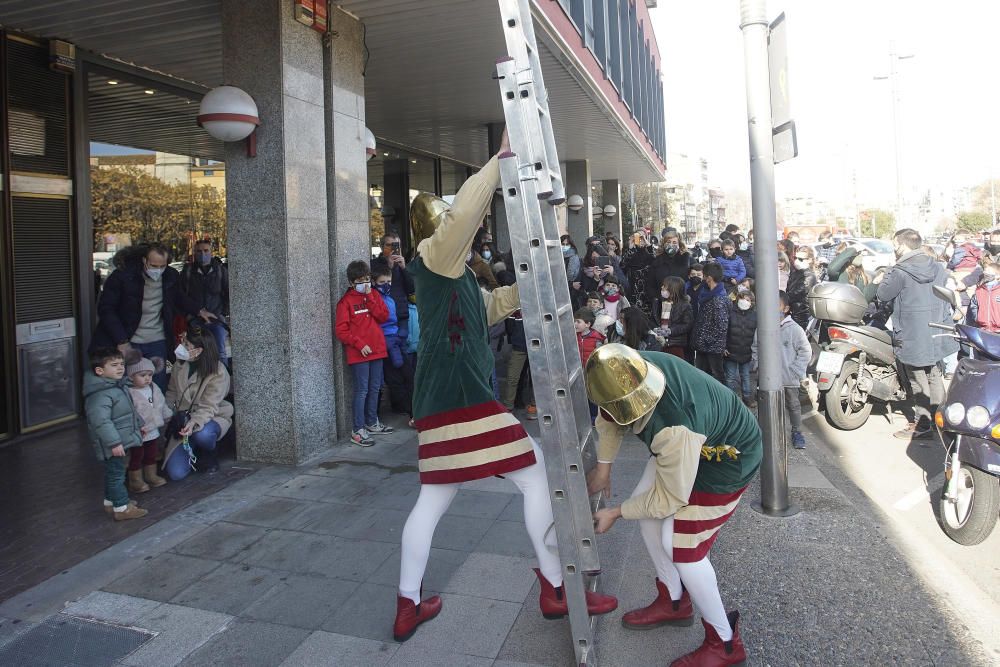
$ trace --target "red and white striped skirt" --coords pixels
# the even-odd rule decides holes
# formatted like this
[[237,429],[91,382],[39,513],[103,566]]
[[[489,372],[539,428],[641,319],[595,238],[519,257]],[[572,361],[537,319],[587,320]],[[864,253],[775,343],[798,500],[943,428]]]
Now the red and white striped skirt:
[[691,494],[689,504],[674,514],[673,531],[673,551],[672,558],[674,562],[697,562],[707,555],[716,538],[721,527],[733,514],[746,487],[725,495],[694,490]]
[[515,471],[535,464],[536,460],[531,441],[520,422],[497,401],[489,402],[439,413],[416,420],[415,425],[418,432],[420,481],[424,484],[460,483]]

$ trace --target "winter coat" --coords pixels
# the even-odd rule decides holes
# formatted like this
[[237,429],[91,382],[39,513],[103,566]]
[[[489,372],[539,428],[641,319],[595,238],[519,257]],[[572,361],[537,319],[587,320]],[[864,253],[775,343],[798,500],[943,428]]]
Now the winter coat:
[[729,354],[727,359],[740,363],[750,362],[752,358],[752,349],[757,327],[757,309],[753,307],[746,311],[740,310],[734,303],[730,311],[729,327],[726,350]]
[[642,309],[648,312],[648,304],[653,303],[645,297],[646,281],[649,276],[649,269],[654,259],[653,250],[648,246],[636,246],[626,251],[621,263],[629,283],[628,294],[632,302],[641,307],[646,306]]
[[[379,324],[388,320],[389,313],[382,296],[374,291],[364,294],[351,287],[337,304],[335,322],[335,331],[337,338],[344,344],[348,365],[385,358],[387,354],[385,340]],[[366,357],[361,355],[361,350],[366,346],[371,347],[371,353]]]
[[697,306],[694,325],[691,335],[691,347],[698,351],[713,354],[722,354],[725,350],[727,340],[730,304],[724,285],[720,283],[713,290],[702,289],[697,296]]
[[[661,352],[663,347],[652,332],[647,331],[640,339],[638,347],[633,349],[640,351],[654,351]],[[616,343],[624,345],[628,345],[625,336],[618,335],[615,324],[611,324],[605,331],[605,341],[608,343]]]
[[947,265],[948,270],[953,271],[972,271],[978,264],[983,255],[983,250],[973,243],[967,242],[955,248],[951,258]]
[[804,329],[807,327],[810,316],[807,299],[808,293],[817,282],[815,272],[810,269],[792,269],[789,274],[788,282],[785,290],[788,297],[790,309],[790,315],[797,324]]
[[181,274],[181,288],[188,297],[202,308],[214,314],[221,316],[229,316],[229,281],[227,265],[218,258],[213,258],[210,264],[206,267],[190,262],[184,265]]
[[626,309],[632,307],[632,305],[627,297],[623,295],[619,295],[618,299],[614,301],[609,300],[605,295],[605,307],[603,310],[603,314],[610,318],[613,322],[618,319],[621,313]]
[[833,281],[847,282],[847,280],[841,280],[842,276],[846,275],[846,269],[854,260],[858,255],[860,251],[854,247],[848,247],[835,256],[830,262],[827,268],[827,274],[828,280]]
[[738,284],[747,277],[746,268],[742,258],[735,254],[732,258],[728,258],[721,256],[715,260],[723,267],[723,281],[727,283],[734,279]]
[[[396,304],[397,321],[402,325],[409,318],[409,310],[407,306],[409,302],[409,298],[414,294],[415,290],[413,279],[406,269],[394,264],[391,269],[392,279],[390,294]],[[387,257],[380,255],[371,260],[370,266],[373,272],[378,268],[389,268],[389,262]]]
[[580,258],[576,251],[571,246],[569,252],[564,255],[564,261],[568,282],[571,284],[579,279],[579,275],[582,267],[582,263]]
[[[581,282],[583,290],[585,294],[593,291],[600,291],[604,284],[603,277],[596,277],[593,275],[588,275],[588,269],[592,272],[596,272],[597,266],[588,266],[584,262],[577,281]],[[617,257],[610,257],[613,270],[613,275],[617,278],[620,288],[623,293],[628,293],[629,283],[626,276],[621,267]]]
[[652,304],[658,299],[663,280],[668,277],[677,277],[686,281],[689,268],[692,263],[692,256],[688,253],[679,253],[672,255],[662,253],[656,256],[650,265],[645,278],[645,292],[647,301]]
[[[694,323],[694,312],[689,299],[671,305],[667,340],[664,347],[680,347],[687,348],[689,344],[689,335]],[[658,298],[654,304],[654,321],[656,325],[660,325],[662,313],[662,301]]]
[[143,441],[151,440],[150,434],[157,430],[162,430],[173,413],[167,404],[163,394],[157,385],[153,383],[148,386],[153,391],[149,399],[145,396],[143,390],[133,387],[129,389],[135,409],[140,418],[144,430]]
[[737,255],[743,260],[746,272],[746,277],[753,279],[755,276],[755,266],[752,248],[743,252],[742,250],[737,251]]
[[1000,332],[1000,282],[995,281],[988,284],[983,284],[977,287],[971,300],[967,313],[967,323],[987,331],[995,333]]
[[96,375],[91,369],[84,374],[82,389],[90,439],[98,459],[102,461],[112,458],[111,450],[116,446],[121,445],[126,449],[142,445],[141,428],[142,424],[134,405],[129,390],[132,382],[126,377],[116,380]]
[[[807,368],[812,354],[812,350],[808,338],[803,330],[790,316],[786,316],[779,325],[779,335],[781,347],[782,383],[784,387],[798,387],[806,376]],[[752,365],[756,368],[758,364],[758,340],[755,333],[753,340],[752,349]]]
[[521,311],[517,310],[505,319],[506,334],[511,344],[514,351],[523,352],[527,352],[526,339]]
[[397,313],[396,301],[392,298],[391,293],[387,295],[380,292],[373,286],[372,294],[377,294],[382,300],[386,307],[389,316],[379,324],[384,336],[395,336],[401,333],[405,336],[408,332],[405,327],[401,328],[399,324]]
[[931,366],[958,349],[958,344],[951,338],[943,336],[935,338],[927,323],[951,324],[950,306],[935,296],[932,289],[934,285],[944,286],[949,275],[943,267],[919,249],[905,253],[884,276],[876,291],[877,297],[882,302],[893,302],[893,313],[892,317],[896,358],[904,364],[920,367]]
[[[223,438],[231,427],[234,410],[233,405],[226,400],[231,384],[230,376],[224,364],[219,363],[215,372],[202,380],[197,374],[197,361],[190,362],[179,361],[173,365],[169,383],[165,398],[168,406],[175,413],[189,411],[189,423],[192,427],[192,432],[198,432],[211,421],[215,421],[220,427],[219,440]],[[175,436],[168,442],[163,460],[168,461],[172,453],[181,442],[181,438]]]
[[585,368],[588,360],[593,352],[605,342],[605,336],[596,330],[591,329],[585,334],[577,334],[582,366]]
[[[124,267],[116,269],[106,280],[97,305],[98,323],[92,339],[90,349],[115,347],[130,340],[137,330],[142,316],[142,305],[145,282],[141,255],[127,259]],[[174,340],[173,321],[176,314],[197,315],[201,306],[185,294],[181,288],[180,274],[168,265],[161,276],[163,295],[161,315],[164,328],[164,339],[167,343],[169,360],[173,360],[172,345]]]

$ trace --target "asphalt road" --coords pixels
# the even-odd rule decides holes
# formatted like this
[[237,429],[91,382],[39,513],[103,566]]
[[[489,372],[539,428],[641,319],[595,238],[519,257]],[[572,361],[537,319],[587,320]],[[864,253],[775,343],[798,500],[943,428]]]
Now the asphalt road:
[[840,431],[828,424],[822,415],[814,413],[805,422],[816,437],[810,439],[814,451],[810,453],[834,484],[882,523],[888,535],[932,591],[938,593],[953,613],[955,622],[965,626],[983,645],[984,649],[1000,665],[1000,526],[980,545],[969,547],[959,545],[948,538],[938,524],[938,502],[944,481],[943,471],[944,449],[939,440],[915,441],[895,439],[891,434],[906,425],[898,413],[890,424],[884,412],[876,409],[866,425],[855,431]]

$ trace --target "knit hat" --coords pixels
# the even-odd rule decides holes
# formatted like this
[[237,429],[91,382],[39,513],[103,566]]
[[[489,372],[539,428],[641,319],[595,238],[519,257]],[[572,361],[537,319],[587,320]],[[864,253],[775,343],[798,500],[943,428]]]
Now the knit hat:
[[138,373],[146,371],[153,373],[155,373],[155,367],[153,361],[144,357],[140,357],[137,361],[128,365],[126,369],[127,375],[130,377]]

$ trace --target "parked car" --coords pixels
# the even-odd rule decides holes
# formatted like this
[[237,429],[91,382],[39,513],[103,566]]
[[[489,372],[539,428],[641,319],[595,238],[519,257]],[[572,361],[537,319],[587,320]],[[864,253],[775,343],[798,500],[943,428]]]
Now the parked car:
[[874,273],[881,268],[889,267],[895,265],[895,254],[892,244],[887,241],[881,239],[863,237],[843,239],[848,244],[859,249],[862,253],[862,264],[864,269],[870,273]]

